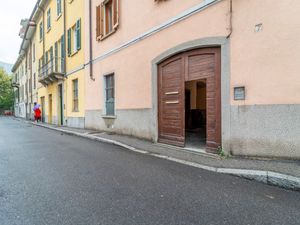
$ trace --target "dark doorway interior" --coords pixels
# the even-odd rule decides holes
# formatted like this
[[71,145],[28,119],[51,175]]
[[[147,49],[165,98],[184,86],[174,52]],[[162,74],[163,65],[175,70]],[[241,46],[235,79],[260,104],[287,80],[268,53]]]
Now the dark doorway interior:
[[190,81],[185,83],[185,147],[193,149],[205,149],[206,145],[207,132],[206,125],[206,95],[206,80],[204,79],[202,80]]

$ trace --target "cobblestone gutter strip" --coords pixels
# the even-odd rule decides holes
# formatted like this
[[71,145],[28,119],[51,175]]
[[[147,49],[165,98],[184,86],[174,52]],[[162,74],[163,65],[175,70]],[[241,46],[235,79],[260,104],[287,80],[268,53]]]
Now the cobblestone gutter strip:
[[34,125],[62,132],[68,134],[90,139],[102,142],[116,145],[135,152],[152,156],[172,161],[194,167],[218,173],[233,175],[241,177],[248,179],[254,180],[268,184],[278,186],[280,187],[297,191],[300,191],[300,177],[291,176],[286,174],[279,173],[270,171],[260,170],[226,168],[220,168],[212,166],[209,166],[172,157],[167,156],[149,152],[149,151],[140,150],[126,144],[113,140],[105,138],[94,136],[90,134],[71,131],[36,123],[31,123]]

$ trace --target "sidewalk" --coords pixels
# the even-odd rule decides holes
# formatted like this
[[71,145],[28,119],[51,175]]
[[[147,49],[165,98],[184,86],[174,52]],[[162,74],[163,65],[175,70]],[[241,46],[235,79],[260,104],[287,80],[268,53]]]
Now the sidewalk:
[[249,159],[233,157],[231,158],[223,158],[217,155],[207,153],[195,152],[187,150],[177,147],[153,143],[149,141],[126,136],[97,131],[65,127],[60,127],[53,125],[28,122],[35,125],[46,128],[86,138],[112,144],[117,145],[129,150],[169,160],[207,170],[220,173],[234,175],[244,177],[248,179],[252,179],[269,184],[278,186],[289,189],[300,191],[300,161],[269,159]]

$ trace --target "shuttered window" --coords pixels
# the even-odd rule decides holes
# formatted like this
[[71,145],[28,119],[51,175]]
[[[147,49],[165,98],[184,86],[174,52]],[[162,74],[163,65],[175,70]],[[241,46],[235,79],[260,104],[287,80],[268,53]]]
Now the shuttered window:
[[62,35],[61,40],[61,58],[60,62],[61,66],[61,72],[64,72],[65,70],[65,35]]
[[54,49],[54,62],[55,68],[54,66],[55,71],[58,71],[58,42],[55,42]]
[[67,33],[68,43],[68,56],[70,56],[75,53],[81,49],[81,29],[81,19],[79,19],[74,26],[69,29],[68,29]]
[[101,40],[113,33],[117,30],[119,23],[119,0],[104,0],[100,5],[96,7],[96,35],[97,40]]
[[76,23],[76,31],[75,29],[76,35],[76,49],[78,52],[81,48],[81,19],[79,19]]
[[68,50],[68,56],[70,56],[72,52],[71,45],[72,47],[71,42],[71,30],[72,32],[71,28],[69,29],[68,29],[67,33],[68,43],[68,47],[67,52]]

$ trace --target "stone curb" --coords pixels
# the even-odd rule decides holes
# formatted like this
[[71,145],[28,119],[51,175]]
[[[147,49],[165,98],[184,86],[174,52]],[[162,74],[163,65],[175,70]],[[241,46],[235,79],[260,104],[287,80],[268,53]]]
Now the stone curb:
[[64,133],[81,137],[102,142],[119,146],[124,148],[138,153],[145,154],[163,159],[169,160],[175,162],[202,169],[213,172],[224,174],[232,175],[242,177],[248,179],[254,180],[271,185],[278,186],[280,187],[297,191],[300,191],[300,177],[297,177],[289,175],[276,172],[261,170],[242,169],[230,168],[222,168],[211,166],[201,164],[163,155],[158,154],[143,150],[136,149],[135,147],[113,140],[105,138],[94,136],[87,133],[79,133],[74,131],[70,131],[41,124],[30,122],[28,122],[34,125],[53,130],[59,131]]

